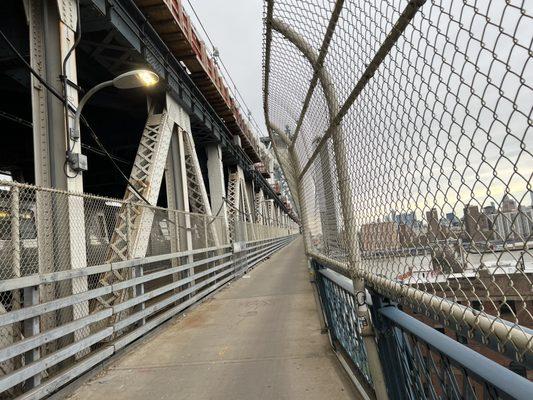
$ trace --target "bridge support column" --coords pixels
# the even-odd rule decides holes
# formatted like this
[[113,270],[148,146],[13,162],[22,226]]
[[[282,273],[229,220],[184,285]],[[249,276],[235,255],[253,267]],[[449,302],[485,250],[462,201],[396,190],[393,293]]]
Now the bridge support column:
[[226,199],[226,191],[224,177],[224,168],[222,158],[221,146],[218,144],[213,144],[206,147],[207,159],[208,175],[210,195],[211,209],[215,217],[217,215],[222,218],[223,223],[222,232],[219,233],[226,238],[223,242],[227,242],[229,239],[228,223]]
[[[174,215],[174,225],[173,230],[174,236],[171,242],[171,251],[184,251],[193,249],[193,243],[191,227],[189,196],[187,182],[185,158],[185,150],[183,132],[175,126],[174,131],[172,135],[167,159],[165,177],[168,209],[179,210]],[[180,106],[178,112],[174,115],[178,117],[176,123],[185,130],[191,129],[189,116]],[[191,255],[186,257],[185,263],[193,262],[193,256]],[[187,276],[195,271],[187,271],[182,275]],[[173,280],[179,280],[181,276],[174,276]],[[176,264],[179,260],[173,260]]]
[[[251,224],[255,222],[254,213],[254,191],[252,183],[243,179],[244,185],[243,189],[245,193],[244,201],[246,201],[246,206],[248,216],[248,220]],[[249,236],[248,240],[255,240],[257,239],[254,225],[250,225]]]
[[[243,170],[239,165],[235,165],[234,171],[230,171],[228,179],[228,201],[229,205],[228,216],[228,224],[230,233],[230,237],[233,242],[246,241],[253,240],[254,235],[253,230],[253,226],[248,224],[248,222],[253,222],[253,205],[249,199],[249,191],[245,179]],[[233,141],[237,146],[241,146],[241,142],[239,136],[234,136]]]
[[[58,7],[58,3],[41,0],[29,0],[25,5],[29,23],[30,49],[30,64],[56,91],[66,97],[71,105],[76,107],[78,100],[77,90],[69,83],[64,91],[62,78],[74,84],[77,82],[75,51],[70,52],[75,42],[75,34],[77,27],[77,9],[75,0],[63,0],[65,7]],[[54,96],[32,74],[31,79],[31,88],[34,152],[35,183],[39,186],[56,188],[68,191],[83,192],[83,181],[82,174],[72,170],[66,160],[66,152],[69,148],[74,153],[81,153],[81,140],[73,141],[70,137],[70,130],[73,126],[73,115],[71,111],[66,116],[65,104]],[[84,206],[83,197],[61,195],[52,197],[50,193],[40,192],[36,200],[37,214],[36,219],[39,247],[39,272],[44,273],[70,269],[80,269],[86,267],[86,252]],[[41,327],[47,330],[71,320],[81,318],[89,313],[88,302],[81,302],[68,311],[50,313],[41,318]],[[62,292],[82,293],[88,291],[86,278],[75,278],[70,282],[58,283],[56,289]],[[40,302],[50,301],[54,296],[53,289],[50,284],[48,289],[40,288]],[[67,337],[65,341],[80,340],[89,334],[89,329],[81,329],[74,332],[73,337]],[[25,324],[33,330],[24,334],[27,336],[35,335],[39,324]],[[34,377],[32,384],[37,384],[39,377]],[[59,220],[66,221],[62,224],[52,223]],[[47,350],[53,351],[52,345],[48,345]],[[62,66],[68,54],[68,61]]]

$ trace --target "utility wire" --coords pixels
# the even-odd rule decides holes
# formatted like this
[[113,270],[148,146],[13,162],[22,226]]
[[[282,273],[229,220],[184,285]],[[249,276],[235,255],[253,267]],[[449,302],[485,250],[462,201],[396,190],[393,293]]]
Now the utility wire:
[[23,63],[26,67],[43,86],[49,90],[51,94],[52,94],[58,99],[62,102],[64,102],[64,97],[55,89],[44,79],[38,74],[18,51],[4,33],[0,29],[0,35],[12,51]]
[[[81,143],[81,147],[86,150],[99,155],[107,156],[107,154],[99,148],[96,148],[92,146],[88,145],[84,143]],[[111,154],[111,157],[115,160],[119,162],[128,165],[131,163],[129,161],[115,155]]]
[[89,131],[94,140],[100,148],[103,151],[117,171],[139,198],[149,205],[152,206],[152,205],[138,190],[138,189],[133,186],[129,179],[115,161],[111,154],[109,153],[96,134],[84,116],[82,114],[81,119],[82,121]]
[[22,118],[4,111],[0,111],[0,118],[4,118],[12,121],[25,126],[32,128],[33,125],[32,122],[26,120]]
[[212,217],[211,221],[207,224],[207,226],[211,225],[218,217],[223,207],[224,203],[225,202],[222,202],[216,214],[217,215],[212,216]]
[[[0,36],[6,43],[13,52],[21,61],[36,79],[54,96],[64,104],[66,101],[65,97],[58,92],[43,78],[38,74],[18,51],[4,33],[0,29]],[[113,158],[100,141],[98,137],[84,116],[82,114],[81,120],[88,129],[96,143],[109,159],[115,168],[126,182],[139,198],[146,202],[148,205],[152,205],[148,201],[133,185],[118,166]],[[68,108],[72,111],[73,107],[69,104]],[[66,176],[73,177],[68,175]]]
[[[258,124],[250,110],[245,100],[234,81],[230,74],[221,57],[219,55],[218,58],[226,74],[233,86],[236,92],[242,101],[244,106],[245,106],[246,110],[250,112],[251,119],[252,119],[256,128],[261,134],[261,129]],[[209,42],[212,48],[216,48],[211,38],[198,15],[195,9],[190,0],[187,0],[188,3],[202,30]]]
[[[15,115],[8,113],[4,111],[0,111],[0,118],[4,118],[10,120],[19,124],[26,127],[31,128],[33,127],[33,122],[29,121]],[[92,153],[106,156],[106,153],[99,149],[81,142],[81,147],[86,150],[92,152]],[[111,154],[111,157],[117,161],[125,164],[129,164],[130,162],[126,160],[115,155]]]

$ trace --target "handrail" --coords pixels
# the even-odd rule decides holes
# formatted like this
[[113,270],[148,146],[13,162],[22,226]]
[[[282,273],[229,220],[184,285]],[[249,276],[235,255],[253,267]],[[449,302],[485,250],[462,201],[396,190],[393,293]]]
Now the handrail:
[[[286,235],[253,242],[252,246],[235,251],[228,251],[231,245],[196,249],[191,251],[177,252],[84,268],[79,271],[59,271],[55,273],[11,279],[4,287],[11,287],[7,292],[25,288],[29,282],[36,291],[41,286],[57,283],[64,286],[69,279],[75,284],[85,269],[91,273],[83,276],[101,274],[102,267],[112,270],[118,268],[140,268],[155,261],[168,261],[194,254],[207,253],[205,257],[186,263],[168,264],[166,268],[153,272],[145,270],[138,275],[133,274],[122,281],[112,282],[107,286],[69,294],[43,302],[0,313],[0,325],[5,333],[14,328],[22,321],[45,316],[54,311],[68,310],[77,305],[87,304],[105,293],[114,293],[117,289],[135,288],[131,297],[115,305],[96,310],[79,319],[65,321],[61,324],[50,326],[43,325],[40,332],[33,336],[0,347],[0,360],[5,363],[13,363],[14,369],[0,377],[0,391],[9,389],[29,378],[40,374],[70,357],[82,354],[88,356],[74,360],[66,371],[50,371],[50,379],[25,394],[34,398],[42,398],[76,377],[155,327],[224,285],[292,241],[297,235]],[[40,349],[44,345],[58,343],[62,340],[66,341],[56,349],[52,346],[40,359],[21,367],[13,362],[25,353]],[[71,343],[67,338],[76,333],[82,333]],[[96,344],[106,349],[103,353],[91,347]],[[177,277],[176,273],[190,271],[186,276]],[[144,285],[150,283],[150,290],[144,292]],[[109,318],[113,315],[119,316],[115,321]],[[160,278],[167,278],[162,284]],[[142,286],[142,292],[136,289]],[[196,270],[200,266],[207,266]]]
[[379,313],[403,330],[407,331],[423,341],[428,346],[442,354],[453,364],[459,368],[467,370],[470,375],[477,377],[480,381],[487,382],[506,398],[511,399],[526,400],[530,399],[533,392],[533,383],[526,379],[464,345],[439,332],[413,317],[393,306],[380,308]]

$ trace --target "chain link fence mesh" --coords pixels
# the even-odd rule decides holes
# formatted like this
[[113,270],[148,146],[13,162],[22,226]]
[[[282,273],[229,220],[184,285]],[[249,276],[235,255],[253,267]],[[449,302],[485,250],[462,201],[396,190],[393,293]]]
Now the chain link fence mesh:
[[295,0],[270,0],[265,3],[264,77],[266,121],[275,146],[287,155],[280,160],[299,207],[308,252],[345,263],[352,275],[406,305],[423,304],[426,312],[444,317],[448,322],[481,331],[487,339],[496,337],[503,349],[512,346],[519,355],[532,354],[533,302],[533,196],[532,111],[533,107],[532,14],[523,1],[480,2],[451,0],[413,1],[325,1],[312,3]]
[[[15,374],[32,360],[29,354],[36,351],[40,358],[50,356],[52,361],[35,375],[45,380],[55,375],[73,362],[61,362],[60,354],[70,354],[74,362],[102,348],[110,341],[123,338],[135,328],[150,322],[179,304],[194,301],[232,277],[235,272],[232,249],[225,218],[149,206],[141,203],[37,187],[13,182],[0,182],[0,336],[0,376]],[[240,241],[252,243],[256,258],[275,244],[287,242],[279,239],[297,233],[296,224],[292,221],[283,226],[265,226],[255,223],[239,222]],[[12,388],[3,393],[11,398],[24,390],[24,378],[20,382],[12,381]],[[142,252],[153,259],[138,266],[127,264]],[[90,343],[77,352],[69,353],[69,347],[84,341]],[[246,268],[246,256],[241,267]],[[32,351],[21,350],[25,346]]]

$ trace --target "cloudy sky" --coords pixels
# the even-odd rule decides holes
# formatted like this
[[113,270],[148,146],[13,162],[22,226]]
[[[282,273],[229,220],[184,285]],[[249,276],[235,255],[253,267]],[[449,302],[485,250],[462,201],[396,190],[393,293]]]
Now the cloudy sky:
[[[262,28],[263,0],[182,0],[182,3],[191,17],[195,26],[206,43],[210,48],[209,41],[195,17],[189,4],[193,6],[209,36],[219,51],[220,57],[229,72],[246,103],[260,127],[263,134],[265,134],[262,100]],[[242,105],[242,98],[238,100]],[[232,86],[227,78],[228,84]]]
[[[416,186],[415,194],[430,193],[436,196],[431,202],[465,205],[473,198],[482,204],[501,199],[506,188],[518,199],[526,195],[532,172],[531,153],[521,153],[520,142],[531,144],[531,130],[527,129],[527,116],[530,112],[532,98],[530,88],[515,81],[519,74],[529,82],[533,67],[526,68],[531,35],[525,20],[531,21],[506,3],[493,4],[477,11],[459,1],[443,1],[455,11],[446,15],[437,5],[427,4],[424,9],[425,17],[419,16],[414,22],[420,30],[432,33],[421,39],[409,28],[400,42],[413,41],[418,46],[436,45],[427,59],[440,74],[421,70],[401,81],[401,100],[392,112],[375,116],[376,120],[360,132],[355,127],[363,127],[362,121],[355,121],[357,115],[374,115],[376,111],[385,112],[387,103],[378,93],[382,84],[392,87],[395,82],[387,80],[403,70],[395,64],[398,59],[406,60],[406,55],[394,55],[388,58],[367,90],[369,98],[362,98],[345,119],[352,128],[350,145],[353,153],[370,154],[373,147],[377,151],[367,158],[357,157],[363,163],[353,175],[385,176],[371,160],[383,160],[387,149],[401,168],[409,167],[425,176],[410,177],[410,186],[398,178],[389,180],[402,183],[402,187]],[[209,48],[209,41],[190,8],[192,4],[261,130],[265,134],[262,104],[262,28],[263,0],[181,0]],[[295,124],[298,118],[286,119],[289,108],[297,117],[306,90],[301,90],[301,99],[295,89],[306,87],[302,69],[293,59],[297,74],[290,75],[291,67],[285,63],[276,69],[283,76],[278,85],[280,99],[270,99],[271,112],[277,107],[284,112],[280,121],[274,121],[280,126]],[[352,54],[357,54],[369,27],[357,23],[361,10],[353,10],[340,19],[331,49],[353,48]],[[357,57],[347,58],[346,51],[331,51],[327,62],[334,73],[341,61],[348,61],[352,67],[335,77],[341,100],[355,84],[361,72]],[[426,89],[433,97],[425,100],[425,131],[420,125],[419,107],[412,103],[412,89],[424,87],[424,79],[428,85]],[[436,36],[434,27],[445,23],[448,36],[461,50],[456,58],[449,54],[451,47],[442,44],[442,35]],[[450,63],[451,59],[465,81],[462,87],[475,89],[476,94],[458,92],[458,74],[450,72]],[[457,36],[458,22],[466,23],[474,37],[467,41]],[[391,123],[381,128],[397,139],[385,142],[375,139],[380,136],[376,130],[379,123]],[[478,21],[480,16],[490,16],[492,21],[499,21],[506,30],[504,34],[481,18],[481,22],[471,25],[472,20]],[[302,17],[284,8],[281,1],[276,12],[289,20]],[[364,190],[376,187],[388,193],[397,191],[385,186],[375,177]],[[498,112],[499,125],[494,123],[495,115],[479,115],[481,98],[486,102],[485,111]],[[414,140],[417,132],[424,137],[413,144],[397,140],[403,136]],[[475,74],[463,55],[475,60],[479,71]],[[502,66],[508,61],[517,74],[508,73]],[[523,40],[521,46],[508,41],[513,35]],[[449,109],[460,123],[451,127]],[[480,49],[481,39],[490,44],[490,51]],[[376,42],[369,46],[368,58],[380,44]],[[493,91],[498,85],[504,88],[505,97]],[[435,110],[434,97],[439,95],[441,108]],[[512,103],[518,104],[523,115],[513,112]],[[309,127],[314,131],[321,125],[314,119]],[[438,75],[448,85],[436,85]],[[405,120],[401,133],[395,124]],[[452,186],[453,191],[436,190]],[[496,84],[487,84],[489,75]],[[505,124],[514,135],[506,134]],[[271,75],[271,88],[277,82]],[[436,143],[449,143],[446,149]],[[438,122],[444,125],[439,129],[433,125]],[[494,62],[495,53],[502,62]],[[404,199],[410,193],[398,193]],[[388,174],[392,174],[395,169],[389,166]],[[417,149],[416,154],[411,154],[408,149]],[[345,7],[357,8],[353,3]],[[324,119],[320,111],[316,117]],[[457,177],[450,176],[455,169]],[[461,13],[451,6],[460,7]],[[477,128],[472,117],[480,124]],[[441,109],[446,104],[448,112]],[[465,132],[456,131],[460,126]],[[377,192],[371,192],[378,199]]]

